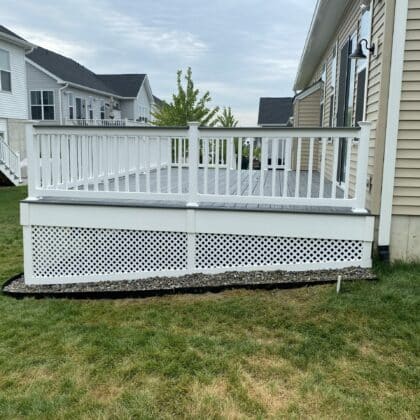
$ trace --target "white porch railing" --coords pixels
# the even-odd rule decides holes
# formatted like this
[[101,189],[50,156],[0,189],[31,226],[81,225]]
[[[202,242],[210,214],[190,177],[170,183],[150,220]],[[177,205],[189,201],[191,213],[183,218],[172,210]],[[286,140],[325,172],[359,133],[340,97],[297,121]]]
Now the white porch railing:
[[[223,203],[346,207],[358,211],[365,211],[365,203],[370,123],[361,123],[361,128],[202,128],[192,122],[189,127],[182,128],[138,127],[108,127],[42,126],[28,127],[27,133],[29,197],[60,197],[109,199],[160,200],[185,201],[190,206],[196,206],[204,202]],[[347,181],[344,185],[339,185],[336,179],[339,162],[344,162]],[[345,149],[339,145],[344,141],[348,144]]]
[[136,121],[125,119],[66,119],[65,122],[66,125],[72,125],[86,127],[86,126],[103,127],[117,127],[138,126],[145,126],[149,125],[145,122]]
[[20,154],[12,149],[4,140],[0,139],[0,164],[4,165],[5,168],[8,172],[7,176],[13,178],[19,182],[21,182],[21,167]]

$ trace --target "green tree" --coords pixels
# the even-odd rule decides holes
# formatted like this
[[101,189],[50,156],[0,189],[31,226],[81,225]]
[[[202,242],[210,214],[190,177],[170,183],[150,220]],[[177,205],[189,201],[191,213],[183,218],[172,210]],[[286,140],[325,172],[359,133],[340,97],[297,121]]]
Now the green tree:
[[206,91],[203,96],[199,97],[200,93],[194,86],[191,69],[189,66],[185,76],[186,84],[185,89],[181,82],[182,73],[181,69],[177,71],[177,93],[172,95],[172,101],[163,103],[156,111],[152,113],[156,126],[186,126],[188,122],[200,122],[201,125],[208,126],[214,126],[216,122],[215,118],[219,110],[219,107],[210,108],[209,104],[211,101],[210,93]]
[[234,116],[232,112],[231,107],[224,107],[224,108],[220,115],[218,115],[216,122],[222,127],[228,128],[235,127],[237,126],[238,122]]

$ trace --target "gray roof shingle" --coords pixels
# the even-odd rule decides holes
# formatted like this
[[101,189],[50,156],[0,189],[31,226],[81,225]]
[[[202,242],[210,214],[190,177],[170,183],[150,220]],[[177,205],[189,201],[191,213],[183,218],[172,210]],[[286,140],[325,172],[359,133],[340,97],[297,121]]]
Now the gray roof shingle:
[[97,77],[119,95],[123,97],[136,97],[146,75],[144,74],[98,74]]
[[288,123],[289,119],[292,115],[293,111],[293,97],[278,97],[274,98],[270,97],[260,97],[258,120],[258,125],[274,125],[279,124],[283,125]]
[[72,83],[108,93],[112,95],[119,95],[110,86],[106,84],[94,73],[82,65],[71,59],[59,54],[41,47],[36,47],[31,53],[27,54],[28,58],[48,71],[64,81]]

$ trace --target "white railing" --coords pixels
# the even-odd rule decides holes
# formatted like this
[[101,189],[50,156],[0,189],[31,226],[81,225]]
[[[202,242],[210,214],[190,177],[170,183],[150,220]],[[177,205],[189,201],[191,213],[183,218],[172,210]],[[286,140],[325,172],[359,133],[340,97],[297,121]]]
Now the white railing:
[[[37,126],[27,132],[29,168],[29,193],[33,198],[50,196],[83,198],[186,201],[190,207],[207,202],[250,204],[319,206],[349,207],[356,211],[365,211],[365,203],[370,123],[361,123],[361,128],[232,128],[202,128],[192,122],[189,127],[177,128],[143,127],[108,128],[63,126],[59,127]],[[336,176],[340,162],[344,162],[347,182],[339,185]],[[342,142],[347,142],[347,147],[342,149]]]
[[10,147],[4,140],[0,139],[0,163],[4,165],[7,170],[9,171],[9,175],[13,176],[21,183],[21,167],[20,154],[12,149]]
[[130,120],[126,119],[66,119],[65,122],[66,125],[72,125],[86,127],[94,126],[95,127],[117,127],[138,126],[147,126],[148,124],[147,122]]

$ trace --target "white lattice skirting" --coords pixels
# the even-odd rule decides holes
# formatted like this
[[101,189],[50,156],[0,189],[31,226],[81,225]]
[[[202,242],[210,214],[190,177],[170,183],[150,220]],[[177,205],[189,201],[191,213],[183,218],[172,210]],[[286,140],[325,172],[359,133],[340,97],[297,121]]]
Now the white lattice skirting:
[[132,279],[160,276],[177,276],[192,273],[217,273],[227,271],[269,270],[284,269],[290,271],[358,266],[367,267],[371,265],[370,257],[373,226],[373,217],[367,216],[302,214],[210,210],[154,209],[127,207],[114,207],[34,204],[22,203],[22,223],[24,227],[25,262],[25,279],[27,283],[40,284]]

